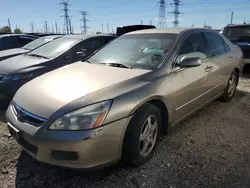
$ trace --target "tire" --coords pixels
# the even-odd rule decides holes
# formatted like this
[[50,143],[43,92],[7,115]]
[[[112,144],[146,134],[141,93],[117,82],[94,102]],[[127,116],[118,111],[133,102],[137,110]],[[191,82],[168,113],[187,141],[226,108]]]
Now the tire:
[[[128,164],[133,164],[137,166],[143,165],[145,163],[150,159],[151,159],[154,153],[159,137],[161,125],[161,117],[159,109],[155,106],[151,104],[147,103],[136,111],[126,131],[123,144],[122,161]],[[150,119],[151,126],[148,124]]]
[[228,102],[234,97],[236,91],[237,83],[238,85],[239,76],[236,71],[235,69],[231,74],[229,79],[228,82],[227,87],[225,89],[223,94],[220,98],[221,101]]

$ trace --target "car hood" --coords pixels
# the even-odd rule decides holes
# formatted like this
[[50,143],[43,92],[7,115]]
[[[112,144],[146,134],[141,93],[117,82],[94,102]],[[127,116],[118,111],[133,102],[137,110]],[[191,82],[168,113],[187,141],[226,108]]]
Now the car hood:
[[47,59],[38,58],[32,57],[25,55],[20,55],[0,61],[0,74],[9,74],[13,72],[28,68],[41,63],[48,61]]
[[0,52],[0,58],[3,57],[17,54],[21,54],[28,51],[29,50],[27,50],[20,48],[14,48],[16,49],[12,49],[1,51]]
[[23,86],[19,89],[14,97],[14,101],[23,108],[29,112],[44,118],[49,118],[52,114],[65,105],[72,101],[91,93],[109,86],[129,79],[149,72],[149,70],[129,69],[112,67],[108,66],[78,62],[73,64],[72,64],[48,73],[33,80],[29,82]]

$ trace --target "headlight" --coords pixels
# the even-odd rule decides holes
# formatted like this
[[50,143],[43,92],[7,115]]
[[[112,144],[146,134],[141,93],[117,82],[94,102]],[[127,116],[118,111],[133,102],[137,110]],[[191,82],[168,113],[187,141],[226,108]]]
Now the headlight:
[[7,75],[2,79],[5,80],[26,80],[31,78],[35,76],[35,74],[33,73],[26,73],[22,74],[19,74]]
[[61,117],[55,121],[50,125],[49,130],[84,130],[96,128],[101,126],[105,119],[111,106],[112,100],[107,100],[109,101],[106,101],[87,106],[69,113]]

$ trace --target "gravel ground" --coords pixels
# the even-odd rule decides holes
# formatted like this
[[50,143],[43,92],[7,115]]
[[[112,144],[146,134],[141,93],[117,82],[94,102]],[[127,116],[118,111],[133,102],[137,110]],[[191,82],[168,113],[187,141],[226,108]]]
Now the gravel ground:
[[174,128],[168,137],[161,139],[153,159],[143,166],[138,168],[134,168],[119,164],[102,170],[87,172],[76,171],[55,167],[37,162],[22,151],[18,145],[9,136],[4,122],[3,111],[0,116],[0,187],[7,188],[51,187],[51,188],[82,187],[98,187],[102,188],[107,187],[127,187],[131,188],[136,187],[167,187],[171,188],[184,187],[250,187],[250,81],[250,72],[248,69],[241,79],[234,99],[228,103],[224,103],[216,101],[209,105],[193,116]]

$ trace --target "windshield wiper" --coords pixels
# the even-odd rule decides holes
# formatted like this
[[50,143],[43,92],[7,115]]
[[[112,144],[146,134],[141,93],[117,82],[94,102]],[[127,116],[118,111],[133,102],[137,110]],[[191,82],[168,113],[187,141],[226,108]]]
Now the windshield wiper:
[[36,57],[47,59],[50,59],[48,57],[37,54],[27,54],[25,55]]
[[104,63],[106,66],[110,66],[124,68],[133,69],[131,66],[119,63]]

